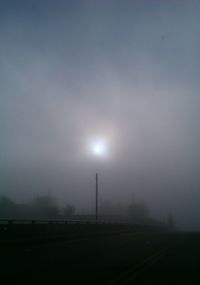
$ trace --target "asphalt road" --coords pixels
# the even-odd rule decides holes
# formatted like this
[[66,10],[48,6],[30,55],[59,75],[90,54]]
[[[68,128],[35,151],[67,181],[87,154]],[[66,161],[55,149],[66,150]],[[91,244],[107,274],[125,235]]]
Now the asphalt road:
[[79,239],[68,241],[63,241],[37,245],[15,246],[6,247],[0,246],[0,277],[3,284],[71,284],[88,284],[92,285],[105,284],[135,284],[139,285],[150,284],[200,284],[200,234],[178,233],[175,234],[141,233],[135,234],[127,234],[115,235],[92,238]]

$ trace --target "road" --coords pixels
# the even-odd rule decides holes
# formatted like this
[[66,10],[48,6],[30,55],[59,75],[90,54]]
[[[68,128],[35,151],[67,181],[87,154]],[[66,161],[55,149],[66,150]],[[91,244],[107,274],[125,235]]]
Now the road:
[[135,284],[139,285],[150,284],[200,284],[200,273],[198,272],[200,268],[200,234],[178,233],[174,234],[154,233],[136,233],[132,234],[125,234],[105,236],[93,238],[85,238],[68,241],[53,242],[44,244],[36,245],[1,247],[0,273],[2,284],[24,283],[29,284],[82,284],[87,285],[110,284]]

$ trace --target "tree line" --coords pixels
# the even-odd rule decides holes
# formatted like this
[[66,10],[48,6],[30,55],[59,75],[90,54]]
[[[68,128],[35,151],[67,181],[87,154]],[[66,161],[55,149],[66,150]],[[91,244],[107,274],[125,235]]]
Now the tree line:
[[[48,195],[38,196],[33,199],[28,203],[21,204],[17,203],[7,196],[3,195],[4,196],[0,196],[0,219],[86,219],[94,219],[94,215],[81,215],[77,213],[75,206],[71,204],[67,204],[63,207],[59,207],[57,202],[55,198]],[[149,208],[146,203],[133,200],[127,205],[122,203],[116,203],[112,201],[108,200],[103,200],[100,205],[100,214],[99,218],[104,221],[123,222],[135,223],[142,224],[157,224],[162,223],[157,220],[151,217]],[[174,228],[175,224],[173,216],[169,215],[166,220],[166,225],[170,228]]]
[[75,209],[74,205],[68,204],[65,207],[61,208],[58,205],[55,198],[48,195],[49,196],[43,195],[45,196],[38,196],[28,203],[21,204],[15,202],[10,198],[6,196],[0,196],[0,218],[3,219],[52,219],[67,218],[72,217],[75,213]]

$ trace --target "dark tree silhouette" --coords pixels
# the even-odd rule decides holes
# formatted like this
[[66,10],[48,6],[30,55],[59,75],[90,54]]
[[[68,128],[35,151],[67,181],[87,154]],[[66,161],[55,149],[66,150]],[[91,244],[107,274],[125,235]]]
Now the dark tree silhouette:
[[4,195],[0,197],[0,218],[6,218],[4,219],[11,218],[15,218],[17,214],[17,204],[11,200],[11,199],[6,196],[4,196]]
[[58,218],[59,216],[59,211],[55,198],[54,198],[50,196],[39,196],[31,203],[32,215],[36,218]]
[[167,220],[167,228],[171,231],[175,230],[176,226],[175,225],[175,221],[173,215],[168,215]]
[[67,217],[65,218],[72,217],[75,213],[75,206],[69,204],[67,205],[63,208],[63,217]]
[[149,209],[147,205],[143,202],[144,203],[136,203],[132,202],[132,203],[127,209],[127,216],[129,221],[136,223],[146,223],[149,219]]

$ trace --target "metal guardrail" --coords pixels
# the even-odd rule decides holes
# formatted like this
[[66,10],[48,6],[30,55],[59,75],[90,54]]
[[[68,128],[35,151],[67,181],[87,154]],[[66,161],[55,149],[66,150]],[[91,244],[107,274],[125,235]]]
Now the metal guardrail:
[[49,225],[96,225],[94,224],[103,225],[110,225],[135,227],[156,228],[160,226],[156,225],[158,226],[151,224],[142,224],[134,223],[122,222],[99,220],[98,221],[94,220],[82,220],[64,219],[0,219],[0,226],[5,225],[28,225],[26,224],[33,225],[40,225],[44,224]]
[[[113,224],[112,222],[108,222],[98,221],[99,222],[89,220],[85,221],[81,220],[75,220],[67,219],[69,220],[61,219],[0,219],[0,225],[7,224],[97,224],[95,223],[102,224]],[[115,224],[117,224],[116,222]]]

